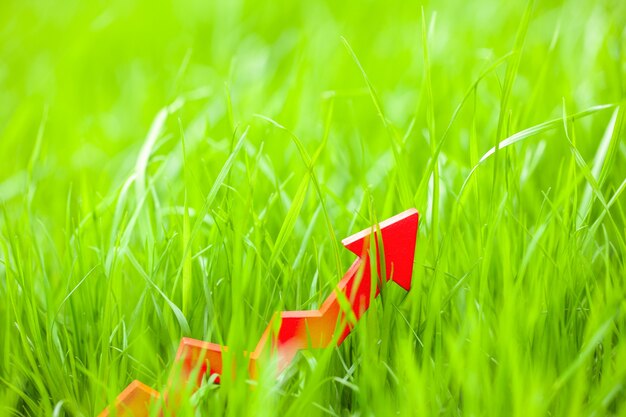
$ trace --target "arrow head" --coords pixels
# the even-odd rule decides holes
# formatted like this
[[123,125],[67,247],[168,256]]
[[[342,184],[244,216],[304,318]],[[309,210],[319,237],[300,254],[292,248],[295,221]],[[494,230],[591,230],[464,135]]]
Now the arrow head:
[[378,227],[373,226],[343,240],[341,244],[361,258],[367,258],[370,245],[369,239],[372,234],[378,235],[379,228],[383,245],[383,250],[378,250],[378,239],[376,239],[377,252],[384,253],[385,261],[386,280],[391,279],[407,291],[410,289],[419,218],[419,214],[416,209],[409,209],[380,223]]

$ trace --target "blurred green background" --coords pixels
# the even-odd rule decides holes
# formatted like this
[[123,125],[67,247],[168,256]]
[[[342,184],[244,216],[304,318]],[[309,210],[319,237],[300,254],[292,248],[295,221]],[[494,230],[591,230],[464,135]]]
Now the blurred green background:
[[[619,1],[462,2],[120,1],[1,1],[0,9],[0,413],[11,415],[92,415],[100,411],[134,377],[161,388],[181,335],[252,348],[275,309],[317,308],[352,260],[337,240],[407,208],[416,207],[422,215],[412,292],[406,297],[396,289],[372,311],[345,345],[321,358],[313,352],[295,366],[290,378],[250,393],[244,382],[201,393],[199,415],[439,415],[592,415],[624,413],[626,344],[624,340],[624,178],[626,174],[626,144],[621,126],[626,85],[626,3]],[[496,144],[534,125],[516,144],[478,161]]]
[[[349,41],[384,103],[388,118],[403,131],[415,116],[417,133],[411,149],[418,161],[426,159],[426,152],[418,152],[426,143],[419,129],[425,125],[424,69],[421,42],[420,3],[405,2],[279,3],[237,2],[86,2],[4,1],[0,8],[2,42],[0,120],[2,132],[1,151],[4,156],[1,175],[8,179],[25,170],[45,108],[49,110],[42,153],[46,156],[40,179],[65,196],[70,182],[84,181],[102,193],[119,184],[158,110],[181,95],[201,90],[208,98],[180,117],[186,122],[202,114],[208,135],[216,139],[232,136],[231,124],[245,124],[257,113],[275,118],[309,142],[320,136],[324,117],[324,103],[336,95],[333,127],[337,149],[352,143],[366,142],[374,155],[385,146],[383,129],[369,98],[362,76],[341,42],[341,35]],[[624,6],[622,2],[571,2],[539,2],[535,7],[512,97],[512,105],[523,109],[511,117],[522,128],[561,115],[562,98],[573,110],[621,100],[625,91],[623,54]],[[424,5],[432,35],[429,42],[436,125],[445,126],[467,89],[487,66],[510,51],[526,4],[509,4],[440,2]],[[498,79],[489,77],[478,98],[480,107],[492,110],[479,112],[482,147],[492,145],[499,100]],[[462,157],[468,141],[459,139],[449,146],[450,157]],[[233,116],[228,122],[225,89],[231,93]],[[267,140],[268,154],[283,145],[282,140]],[[20,187],[2,186],[3,194],[15,195]],[[340,171],[340,161],[335,161],[332,171]],[[50,202],[64,204],[64,199],[54,198]]]

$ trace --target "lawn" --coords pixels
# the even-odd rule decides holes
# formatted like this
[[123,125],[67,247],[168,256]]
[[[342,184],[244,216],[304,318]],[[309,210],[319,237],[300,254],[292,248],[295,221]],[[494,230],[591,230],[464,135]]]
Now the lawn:
[[275,311],[318,309],[356,257],[341,246],[340,239],[412,207],[421,213],[410,292],[389,283],[341,346],[301,352],[280,378],[266,372],[255,381],[234,377],[217,385],[209,381],[182,404],[177,416],[585,416],[626,415],[626,40],[626,3],[620,0],[522,1],[269,1],[94,1],[4,0],[0,2],[0,416],[95,416],[135,378],[159,390],[166,385],[180,339],[185,336],[227,345],[234,353],[253,349]]

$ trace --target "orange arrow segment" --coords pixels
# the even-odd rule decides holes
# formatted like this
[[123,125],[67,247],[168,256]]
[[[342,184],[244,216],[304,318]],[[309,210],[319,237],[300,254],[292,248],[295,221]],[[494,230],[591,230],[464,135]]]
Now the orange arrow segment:
[[149,407],[151,402],[159,398],[159,393],[155,390],[147,386],[139,381],[135,380],[128,385],[117,398],[115,404],[104,410],[98,417],[108,417],[112,415],[117,416],[134,416],[136,417],[149,415]]
[[[372,287],[371,261],[369,254],[370,246],[375,247],[377,256],[375,260],[377,272],[375,276],[379,281],[391,279],[406,290],[410,289],[418,224],[418,212],[413,208],[343,240],[343,245],[359,257],[346,273],[334,291],[324,302],[319,310],[285,311],[275,315],[263,334],[256,348],[249,356],[249,371],[252,378],[256,377],[258,364],[263,356],[268,354],[276,358],[279,371],[285,370],[300,349],[321,348],[331,345],[334,341],[338,346],[347,337],[354,324],[370,306],[371,300],[379,294],[379,286]],[[189,381],[195,371],[194,385],[198,388],[205,374],[218,376],[222,374],[222,352],[228,348],[215,344],[183,337],[176,356],[175,377],[170,381]],[[135,380],[117,399],[115,406],[117,416],[147,416],[150,402],[159,397],[157,393]],[[182,389],[171,382],[166,395],[169,404],[176,403],[177,391]],[[275,320],[281,320],[276,332],[274,324]],[[109,416],[106,409],[100,416]],[[370,242],[371,236],[375,236],[375,242]]]

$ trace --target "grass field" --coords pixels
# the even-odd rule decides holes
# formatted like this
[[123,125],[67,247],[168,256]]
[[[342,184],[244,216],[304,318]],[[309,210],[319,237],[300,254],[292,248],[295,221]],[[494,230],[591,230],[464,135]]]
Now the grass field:
[[[189,400],[197,415],[262,416],[585,416],[626,415],[626,137],[623,124],[626,93],[626,3],[620,0],[511,2],[468,1],[414,2],[182,1],[65,2],[6,0],[0,2],[0,415],[92,416],[100,412],[134,378],[160,389],[165,383],[181,336],[228,344],[235,351],[253,348],[275,310],[317,309],[355,258],[339,244],[342,238],[412,206],[421,213],[412,288],[408,294],[391,283],[341,347],[303,353],[282,378],[263,376],[253,390],[244,378],[204,387]],[[191,404],[176,415],[194,415]]]

